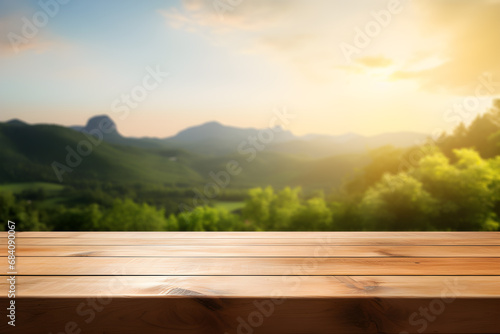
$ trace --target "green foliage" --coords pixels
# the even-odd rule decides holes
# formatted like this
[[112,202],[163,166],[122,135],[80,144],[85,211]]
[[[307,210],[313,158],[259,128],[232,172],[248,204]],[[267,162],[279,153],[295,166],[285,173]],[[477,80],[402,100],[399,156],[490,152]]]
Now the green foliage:
[[292,218],[289,229],[295,231],[317,231],[332,230],[332,212],[326,205],[324,198],[320,197],[315,197],[306,201],[305,204],[300,207]]
[[16,230],[21,231],[41,231],[48,230],[48,227],[40,221],[40,212],[34,208],[31,201],[27,200],[19,200],[14,196],[12,192],[0,192],[0,219],[3,223],[3,229],[5,229],[7,225],[7,221],[10,220],[16,222]]
[[242,201],[232,202],[234,201],[215,201],[213,205],[213,206],[217,208],[224,209],[230,212],[238,212],[242,210],[244,206],[244,202]]
[[264,230],[300,230],[304,231],[313,230],[327,230],[331,227],[332,213],[325,203],[324,196],[320,193],[304,202],[301,196],[301,188],[291,188],[287,187],[276,194],[270,186],[264,189],[260,188],[251,189],[243,211],[243,218],[254,225],[259,229]]
[[241,223],[236,215],[229,213],[227,210],[223,209],[214,208],[206,206],[199,206],[189,212],[180,213],[177,218],[179,229],[183,231],[229,231],[241,229]]
[[409,174],[385,175],[381,181],[367,191],[360,206],[360,210],[363,214],[368,225],[371,229],[394,230],[490,230],[498,228],[498,214],[495,210],[500,200],[500,177],[499,158],[492,160],[483,160],[478,153],[470,149],[454,150],[456,164],[451,164],[448,158],[441,153],[437,153],[425,157],[420,160],[418,167]]
[[427,189],[439,203],[437,218],[434,222],[434,226],[438,229],[469,230],[475,230],[482,229],[484,224],[490,219],[495,201],[498,201],[498,194],[495,194],[495,187],[500,179],[500,170],[495,168],[490,162],[482,159],[477,152],[469,149],[454,150],[457,161],[455,165],[451,165],[444,155],[438,154],[424,158],[421,162],[418,175]]
[[500,126],[500,99],[493,102],[493,107],[486,113],[475,118],[474,120],[468,128],[462,123],[456,128],[452,135],[444,136],[440,141],[440,146],[443,152],[449,157],[453,157],[452,150],[459,148],[474,148],[483,158],[491,158],[500,154],[499,138]]
[[[250,189],[240,215],[230,212],[223,207],[199,206],[189,211],[176,214],[174,210],[166,211],[162,204],[181,203],[186,195],[186,191],[153,189],[144,186],[126,187],[110,184],[76,185],[55,193],[34,189],[25,189],[15,194],[11,192],[0,192],[0,217],[3,221],[15,220],[20,230],[33,230],[166,231],[178,231],[288,230],[295,231],[357,230],[499,230],[500,223],[500,155],[493,159],[484,159],[473,149],[455,149],[453,161],[436,149],[421,157],[415,167],[408,171],[384,175],[359,196],[339,197],[334,201],[326,201],[322,191],[311,192],[306,198],[300,188],[285,188],[277,192],[271,187]],[[47,206],[46,202],[65,197],[67,201],[55,206]],[[152,204],[137,201],[141,198],[147,198],[150,193]]]
[[110,210],[106,212],[103,218],[98,223],[97,227],[99,230],[120,231],[162,231],[167,225],[163,209],[159,210],[146,204],[138,204],[128,199],[124,200],[117,199]]
[[20,193],[23,191],[43,191],[47,192],[54,191],[59,191],[64,188],[62,185],[53,183],[39,182],[24,182],[22,183],[14,183],[4,184],[0,185],[0,191],[10,191],[13,193]]
[[245,202],[245,206],[242,213],[243,214],[243,218],[250,221],[257,226],[261,228],[265,228],[268,227],[270,215],[270,206],[275,196],[274,191],[272,187],[268,187],[264,189],[258,188],[250,189],[248,193],[248,198]]
[[421,229],[426,230],[430,228],[428,221],[429,216],[433,213],[435,202],[429,193],[423,189],[422,183],[406,173],[402,173],[395,175],[388,174],[384,175],[381,181],[367,191],[360,205],[360,214],[362,214],[366,223],[366,229],[371,230],[417,230]]
[[179,223],[177,218],[174,214],[170,214],[167,218],[166,221],[165,231],[178,231],[179,229]]
[[65,208],[61,206],[58,208],[57,213],[53,215],[51,222],[53,225],[53,229],[57,231],[86,231],[99,230],[102,226],[101,220],[103,216],[100,207],[96,204],[92,204],[82,208]]
[[274,195],[272,200],[269,204],[269,217],[267,222],[264,222],[266,230],[274,229],[275,230],[283,230],[287,229],[291,226],[291,222],[294,217],[301,208],[301,203],[299,196],[301,189],[297,188],[292,189],[287,187],[275,195]]
[[401,149],[395,148],[391,146],[385,146],[371,151],[369,154],[372,162],[359,171],[356,177],[345,183],[345,189],[350,193],[361,193],[380,180],[383,175],[387,173],[397,173],[400,165],[404,157],[404,151]]

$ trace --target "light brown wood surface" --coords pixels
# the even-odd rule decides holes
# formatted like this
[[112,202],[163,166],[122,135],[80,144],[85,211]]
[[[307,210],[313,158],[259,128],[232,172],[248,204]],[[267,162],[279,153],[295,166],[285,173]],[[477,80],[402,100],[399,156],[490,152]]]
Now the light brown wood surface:
[[[58,297],[95,297],[111,295],[115,297],[130,297],[135,296],[163,298],[168,297],[180,297],[191,294],[217,298],[236,297],[268,298],[279,291],[282,296],[289,298],[362,298],[367,297],[390,298],[396,297],[413,298],[432,298],[449,289],[455,289],[461,298],[500,298],[500,281],[497,276],[346,276],[262,276],[256,277],[246,276],[130,276],[20,276],[18,282],[23,288],[19,290],[18,297],[35,297],[39,298]],[[4,296],[8,289],[7,281],[0,283],[0,291]]]
[[[21,241],[24,246],[17,250],[17,256],[44,257],[169,257],[233,257],[237,258],[248,257],[282,257],[307,258],[340,257],[344,258],[351,257],[445,257],[491,257],[500,253],[500,246],[398,246],[380,246],[376,245],[370,246],[353,246],[349,245],[339,246],[322,245],[318,246],[308,245],[253,245],[244,247],[232,245],[221,246],[213,245],[196,246],[192,245],[169,245],[161,246],[139,245],[128,246],[106,245],[55,246],[43,245],[26,245]],[[8,250],[4,246],[0,251],[0,256],[6,256]]]
[[[263,258],[208,258],[116,257],[19,257],[17,261],[17,274],[22,275],[78,275],[82,276],[93,275],[148,275],[194,275],[237,276],[300,275],[428,275],[500,275],[500,258],[391,258]],[[3,272],[8,272],[8,265],[4,261]]]
[[[0,333],[64,333],[71,329],[76,333],[257,333],[500,333],[500,232],[18,232],[16,236],[16,328],[9,327],[6,320],[0,323]],[[7,306],[9,286],[7,282],[7,234],[3,231],[0,235],[0,253],[3,278],[0,282],[1,304]],[[425,317],[422,310],[429,312]]]

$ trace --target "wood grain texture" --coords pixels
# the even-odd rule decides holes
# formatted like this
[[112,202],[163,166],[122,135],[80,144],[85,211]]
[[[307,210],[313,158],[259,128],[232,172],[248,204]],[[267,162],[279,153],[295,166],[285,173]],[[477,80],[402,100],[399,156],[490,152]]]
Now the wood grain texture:
[[[180,297],[194,295],[221,298],[233,297],[244,298],[257,298],[272,297],[275,293],[288,298],[364,298],[368,297],[387,298],[395,297],[410,298],[430,298],[443,295],[455,295],[461,298],[500,298],[500,281],[497,276],[328,276],[177,276],[20,276],[17,283],[22,287],[16,296],[26,298],[39,298],[56,297],[60,298],[109,296],[118,297]],[[6,295],[8,288],[7,280],[0,282],[0,295]]]
[[[202,247],[185,245],[153,246],[145,245],[123,246],[110,245],[106,246],[101,245],[65,246],[28,246],[23,244],[17,251],[17,256],[64,257],[199,257],[300,257],[308,258],[315,257],[441,257],[500,257],[500,246],[365,246],[336,246],[322,245],[318,246],[304,245],[254,245],[245,247],[232,245],[228,246],[206,245]],[[3,246],[0,250],[0,256],[7,256],[7,248]]]
[[[271,333],[360,333],[500,333],[500,232],[18,232],[16,236],[16,312],[16,328],[12,328],[4,321],[0,322],[0,333],[99,333],[103,334],[168,333],[266,334]],[[3,273],[7,272],[7,233],[0,232],[0,254]],[[0,284],[0,304],[7,305],[8,283],[4,274]]]
[[[188,258],[173,258],[97,257],[93,258],[85,257],[19,257],[17,261],[18,275],[168,275],[224,275],[237,276],[262,275],[399,275],[500,275],[500,258],[340,258]],[[8,272],[7,258],[0,259],[3,264],[1,272]]]

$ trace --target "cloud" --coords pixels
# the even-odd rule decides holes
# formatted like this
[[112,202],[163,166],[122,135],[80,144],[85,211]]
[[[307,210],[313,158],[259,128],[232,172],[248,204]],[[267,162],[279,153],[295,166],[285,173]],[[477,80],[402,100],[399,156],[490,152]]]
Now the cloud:
[[[329,75],[327,70],[334,67],[332,62],[335,58],[332,39],[324,36],[333,31],[331,16],[326,14],[332,11],[332,1],[318,1],[314,6],[310,6],[307,2],[298,0],[243,0],[239,1],[213,0],[184,0],[182,8],[172,8],[158,12],[165,17],[167,25],[174,29],[179,29],[204,36],[214,44],[227,46],[233,48],[236,52],[260,54],[266,55],[270,60],[286,64],[313,80],[320,80]],[[232,8],[230,3],[236,3]],[[220,4],[226,4],[221,8]]]
[[418,81],[423,88],[432,91],[440,91],[445,90],[455,94],[469,94],[478,85],[478,77],[485,73],[490,73],[495,78],[500,78],[500,1],[482,0],[471,1],[461,0],[426,0],[418,2],[419,8],[417,17],[426,36],[439,36],[442,41],[442,49],[434,51],[434,56],[439,56],[443,61],[435,66],[417,70],[407,67],[401,68],[391,75],[394,80],[410,79]]
[[209,0],[183,0],[181,10],[174,7],[167,10],[160,10],[160,13],[167,19],[167,23],[173,28],[178,29],[184,29],[190,31],[197,31],[201,28],[207,28],[213,33],[227,33],[237,31],[257,31],[272,27],[286,17],[288,12],[298,6],[299,1],[295,0],[276,0],[272,1],[260,0],[243,0],[239,1]]

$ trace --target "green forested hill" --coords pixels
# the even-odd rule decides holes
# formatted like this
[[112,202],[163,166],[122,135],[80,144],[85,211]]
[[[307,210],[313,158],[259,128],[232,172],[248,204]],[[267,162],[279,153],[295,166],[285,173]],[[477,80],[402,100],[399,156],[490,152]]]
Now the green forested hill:
[[30,125],[14,122],[16,123],[0,123],[0,183],[45,181],[59,183],[58,173],[65,184],[70,184],[75,182],[88,181],[109,182],[126,184],[153,183],[169,186],[191,187],[213,181],[209,174],[224,171],[229,161],[237,161],[242,172],[232,178],[227,187],[247,188],[270,185],[278,187],[295,186],[328,188],[338,186],[348,173],[365,165],[368,160],[361,155],[353,156],[342,156],[326,159],[313,159],[275,152],[255,151],[255,155],[234,153],[220,156],[206,156],[172,148],[143,148],[135,146],[108,143],[74,130],[55,125]]
[[[187,165],[186,160],[190,158],[186,153],[179,151],[148,150],[139,148],[116,145],[101,142],[96,145],[81,144],[90,142],[84,134],[64,127],[52,125],[21,125],[0,123],[0,182],[46,181],[59,182],[53,166],[54,162],[60,163],[58,170],[66,170],[61,175],[64,183],[85,180],[91,180],[130,183],[144,182],[173,184],[198,182],[202,180],[201,176]],[[78,153],[79,146],[83,153],[91,150],[90,154],[84,156]],[[70,161],[73,165],[68,164],[67,158],[70,151]],[[79,164],[77,159],[76,154],[82,159]],[[66,166],[72,170],[66,169],[62,165]]]

